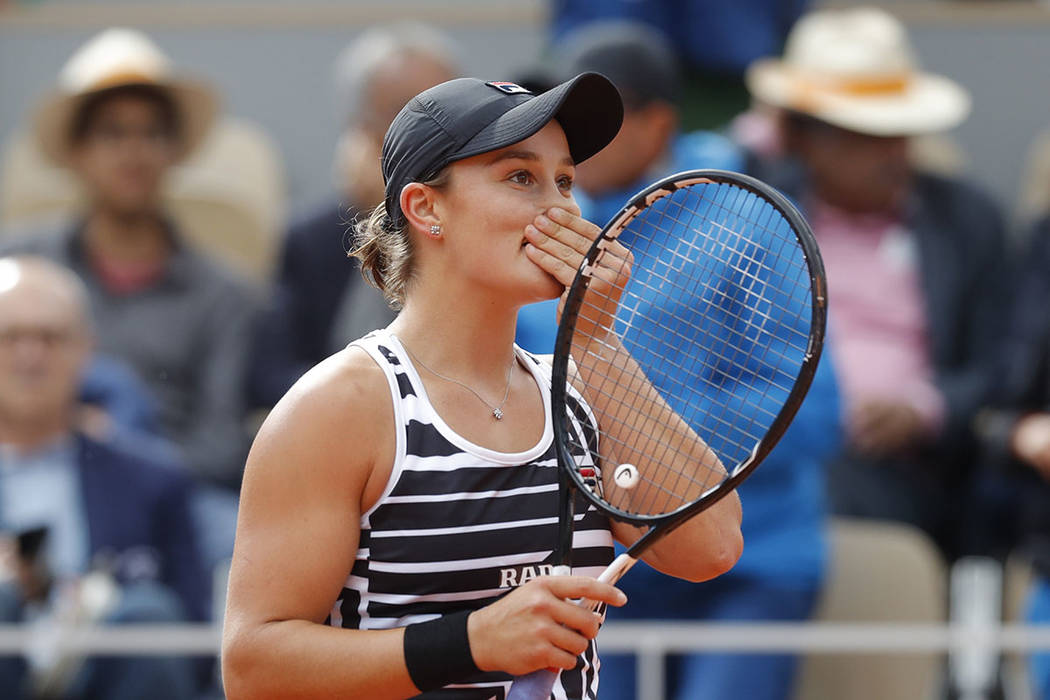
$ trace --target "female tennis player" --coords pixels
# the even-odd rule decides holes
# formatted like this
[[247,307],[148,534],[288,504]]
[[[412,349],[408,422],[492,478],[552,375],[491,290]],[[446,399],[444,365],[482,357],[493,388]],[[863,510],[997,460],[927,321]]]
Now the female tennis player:
[[[581,597],[617,606],[626,602],[620,590],[592,579],[613,559],[613,539],[629,545],[641,532],[605,518],[592,508],[578,510],[573,546],[574,576],[551,576],[547,560],[557,540],[558,472],[552,441],[549,364],[514,347],[516,311],[525,304],[562,295],[599,229],[581,218],[572,195],[573,166],[603,148],[617,132],[623,115],[618,92],[603,76],[585,73],[537,97],[511,83],[458,79],[427,90],[409,102],[390,126],[382,152],[387,199],[357,230],[362,267],[401,312],[390,326],[359,339],[306,374],[271,413],[257,437],[246,466],[224,632],[223,673],[229,698],[304,697],[406,698],[502,698],[512,677],[543,668],[561,669],[559,697],[595,698],[598,663],[593,643],[602,617],[566,600]],[[710,579],[731,567],[741,551],[739,502],[733,494],[658,543],[644,559],[665,573],[693,580]],[[599,268],[597,289],[614,301],[629,270]],[[581,401],[573,429],[584,435],[609,415]],[[632,418],[621,406],[615,420]]]

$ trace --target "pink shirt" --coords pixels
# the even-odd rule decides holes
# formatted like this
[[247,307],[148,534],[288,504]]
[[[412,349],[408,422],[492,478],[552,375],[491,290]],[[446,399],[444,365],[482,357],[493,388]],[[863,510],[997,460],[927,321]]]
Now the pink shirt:
[[812,207],[811,221],[824,261],[828,280],[830,345],[839,377],[840,388],[848,415],[859,405],[872,399],[904,402],[917,409],[931,433],[939,429],[944,417],[944,399],[934,384],[928,349],[926,309],[918,272],[917,250],[914,237],[899,218],[888,215],[853,215],[823,204]]

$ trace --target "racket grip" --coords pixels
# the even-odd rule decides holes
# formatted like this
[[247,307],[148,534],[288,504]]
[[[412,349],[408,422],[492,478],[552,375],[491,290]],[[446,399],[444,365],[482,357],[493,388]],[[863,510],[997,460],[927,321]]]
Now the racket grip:
[[511,685],[505,700],[548,700],[558,676],[556,672],[546,669],[541,669],[516,678]]
[[[539,669],[533,672],[515,678],[510,687],[506,696],[506,700],[548,700],[557,681],[560,672],[548,669]],[[567,576],[572,574],[571,567],[563,564],[554,567],[552,575],[559,576]]]

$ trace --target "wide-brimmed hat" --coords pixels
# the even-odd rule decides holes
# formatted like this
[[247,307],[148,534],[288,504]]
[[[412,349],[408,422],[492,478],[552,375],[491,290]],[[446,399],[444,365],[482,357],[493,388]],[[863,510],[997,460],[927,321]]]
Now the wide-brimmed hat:
[[176,158],[181,159],[193,152],[207,134],[218,111],[218,99],[212,90],[203,83],[174,75],[170,61],[146,35],[136,30],[113,28],[98,34],[72,55],[61,71],[57,88],[44,98],[35,115],[34,130],[39,147],[48,159],[59,165],[66,165],[71,147],[71,130],[78,110],[88,96],[106,90],[127,86],[143,85],[162,89],[170,95],[175,105],[179,122],[179,140],[176,146]]
[[942,76],[921,72],[903,26],[888,13],[873,7],[814,12],[800,19],[789,36],[783,59],[761,59],[750,66],[746,75],[747,87],[757,99],[774,106],[804,113],[826,122],[852,131],[879,136],[913,135],[947,130],[962,122],[969,114],[971,102],[968,92],[954,81]]

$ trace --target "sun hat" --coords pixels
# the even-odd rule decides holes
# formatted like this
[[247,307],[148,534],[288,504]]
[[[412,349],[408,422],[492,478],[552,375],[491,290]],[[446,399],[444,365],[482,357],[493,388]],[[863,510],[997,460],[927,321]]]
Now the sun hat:
[[170,61],[145,34],[132,29],[112,28],[99,33],[73,54],[62,69],[57,88],[44,98],[35,115],[34,131],[38,145],[48,159],[59,165],[67,165],[71,144],[71,130],[78,110],[88,96],[107,90],[127,86],[150,86],[165,90],[175,103],[181,136],[176,147],[176,158],[181,160],[193,152],[207,134],[218,112],[218,100],[213,91],[203,83],[175,76]]
[[942,131],[960,124],[970,113],[971,100],[967,91],[949,78],[920,71],[916,57],[901,23],[885,11],[874,8],[851,8],[814,12],[800,19],[789,36],[782,59],[761,59],[749,66],[745,81],[753,96],[770,105],[803,113],[848,130],[876,136],[914,135]]
[[382,169],[385,185],[385,205],[392,224],[397,228],[405,224],[399,201],[401,191],[408,183],[427,180],[452,162],[506,147],[530,137],[555,118],[565,132],[572,159],[578,164],[604,148],[618,133],[623,117],[623,106],[618,91],[607,78],[596,73],[583,73],[537,96],[515,83],[465,78],[451,80],[426,90],[410,100],[394,119],[385,136],[382,151]]

